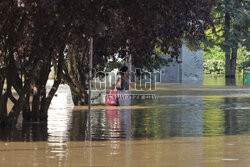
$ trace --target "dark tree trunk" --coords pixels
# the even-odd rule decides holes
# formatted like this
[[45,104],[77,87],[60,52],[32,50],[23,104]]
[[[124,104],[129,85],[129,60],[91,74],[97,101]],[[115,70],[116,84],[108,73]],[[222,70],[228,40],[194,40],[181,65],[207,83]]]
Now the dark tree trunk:
[[76,93],[71,89],[71,92],[72,100],[75,106],[81,105],[85,102],[81,100],[83,99],[78,95],[80,94]]
[[75,106],[88,104],[86,99],[88,99],[86,92],[86,86],[85,88],[86,82],[86,74],[89,72],[82,70],[83,68],[84,70],[84,65],[81,66],[81,68],[82,69],[77,68],[79,67],[77,60],[77,56],[76,52],[73,47],[74,46],[70,46],[69,49],[68,56],[68,60],[63,66],[63,71],[64,71],[63,75],[63,79],[65,83],[69,86],[71,90],[72,100]]
[[226,77],[226,83],[224,83],[228,86],[232,86],[236,85],[236,81],[235,77]]
[[33,92],[32,108],[32,119],[33,121],[37,121],[39,120],[39,116],[40,102],[40,91],[41,93],[40,89],[35,86],[35,90]]
[[232,48],[231,64],[231,73],[230,71],[231,77],[235,77],[236,69],[237,61],[236,63],[237,59],[237,52],[238,48],[236,43],[236,46]]
[[4,120],[6,120],[7,112],[7,105],[6,107],[7,100],[7,96],[6,91],[4,94],[4,80],[5,80],[4,76],[4,72],[2,70],[1,73],[2,71],[0,78],[0,124],[4,124]]
[[72,99],[75,106],[84,105],[88,104],[87,103],[86,98],[88,96],[84,95],[84,96],[80,93],[76,93],[72,91],[71,90]]
[[[226,61],[225,65],[226,79],[226,85],[236,85],[235,74],[236,74],[237,58],[238,44],[236,39],[235,39],[233,43],[233,46],[231,46],[228,44],[227,43],[225,51],[226,53]],[[226,42],[229,41],[230,37],[230,17],[229,13],[226,13],[225,18],[225,38]],[[234,29],[236,28],[234,25]],[[234,34],[236,38],[236,36],[238,36]]]
[[23,111],[23,117],[24,121],[30,121],[31,119],[30,103],[30,92],[27,92],[27,94],[25,98],[25,104],[22,111]]
[[[225,65],[225,74],[226,78],[229,77],[231,77],[231,50],[230,45],[226,45],[225,48],[225,56],[226,60]],[[230,15],[227,11],[225,14],[225,41],[228,42],[230,38]]]
[[[63,73],[62,72],[63,68],[64,56],[64,51],[65,45],[62,45],[59,52],[59,57],[57,67],[57,76],[52,86],[52,87],[49,92],[47,97],[45,98],[43,98],[40,110],[40,120],[42,121],[46,121],[48,115],[47,115],[49,107],[54,96],[61,82]],[[44,96],[44,91],[43,94]]]
[[0,116],[1,120],[0,118],[1,124],[6,124],[7,122],[7,106],[8,96],[6,91],[1,97],[0,101],[1,99],[0,106],[0,113],[1,111],[0,115],[1,114]]
[[226,76],[226,85],[236,85],[235,72],[236,74],[236,68],[237,52],[238,48],[237,46],[233,48],[232,47],[232,52],[230,62],[230,68],[227,70],[231,70],[227,73],[229,74]]
[[25,104],[27,95],[27,92],[30,91],[30,80],[27,80],[25,83],[25,84],[20,94],[19,93],[19,97],[17,101],[12,108],[8,116],[9,123],[13,124],[14,125],[16,124],[17,120],[18,117]]
[[[37,117],[33,117],[35,121],[36,120],[40,120],[45,121],[47,120],[47,116],[43,115],[41,112],[42,105],[46,100],[46,84],[49,77],[49,74],[51,70],[51,55],[49,58],[49,61],[44,65],[42,69],[43,73],[41,73],[39,79],[36,84],[38,85],[37,94],[34,101],[32,103],[32,107],[34,104],[34,113],[36,116]],[[33,108],[32,111],[33,113]],[[46,113],[47,115],[47,112]]]
[[238,37],[237,33],[236,33],[238,30],[238,26],[235,24],[234,23],[233,30],[235,31],[237,31],[233,33],[233,35],[235,39],[233,42],[231,57],[231,71],[230,73],[232,78],[236,78],[235,77],[237,62],[237,56],[238,46],[238,42],[237,35]]
[[47,115],[50,103],[51,103],[51,101],[53,98],[61,82],[61,80],[57,80],[55,81],[54,82],[54,83],[48,95],[45,99],[43,99],[41,107],[40,112],[41,113],[40,120],[43,121],[47,120]]

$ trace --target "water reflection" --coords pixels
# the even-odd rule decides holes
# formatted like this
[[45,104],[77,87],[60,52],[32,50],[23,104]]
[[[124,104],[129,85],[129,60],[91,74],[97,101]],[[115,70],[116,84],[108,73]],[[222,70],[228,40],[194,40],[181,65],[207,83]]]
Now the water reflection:
[[[48,113],[48,121],[43,123],[33,122],[24,122],[21,126],[13,127],[13,129],[0,129],[0,140],[5,142],[0,142],[0,166],[167,166],[205,166],[245,166],[249,165],[250,127],[250,91],[249,87],[194,87],[182,85],[162,85],[156,93],[156,100],[140,100],[134,101],[132,106],[127,108],[115,107],[108,108],[101,106],[93,109],[91,115],[91,127],[88,126],[89,120],[89,114],[86,109],[78,110],[73,110],[70,92],[67,87],[62,85],[59,90],[57,96],[53,99],[52,104]],[[28,142],[10,142],[12,141],[30,141]],[[93,141],[89,142],[89,135]],[[143,106],[138,108],[134,105]]]
[[[111,140],[120,139],[130,139],[131,137],[131,110],[129,109],[122,109],[118,110],[117,108],[111,107],[107,107],[107,109],[105,110],[93,110],[91,114],[91,139],[94,140],[108,140],[113,139]],[[86,130],[84,131],[87,131],[87,127],[85,128]],[[86,111],[81,111],[84,112]]]
[[[48,133],[47,146],[49,149],[49,154],[48,158],[52,159],[56,158],[58,163],[57,166],[62,166],[63,162],[67,159],[68,145],[67,143],[69,139],[68,138],[69,134],[70,124],[72,121],[72,113],[73,105],[70,89],[67,85],[61,85],[58,89],[56,96],[54,97],[52,101],[48,112],[47,133]],[[47,87],[48,89],[52,84],[53,83],[49,83],[48,82]]]
[[243,84],[243,75],[239,73],[236,73],[236,74],[235,78],[226,78],[223,76],[216,76],[208,75],[204,75],[203,84],[204,85],[209,85],[216,86],[214,85],[220,86],[229,85],[233,85],[242,86]]
[[[170,98],[161,98],[156,102],[148,105],[155,105],[155,108],[150,110],[134,111],[133,113],[136,121],[134,127],[134,134],[133,132],[135,138],[150,138],[155,139],[171,137],[176,136],[202,136],[202,129],[203,121],[202,117],[203,113],[203,99],[198,97],[198,98],[174,97]],[[159,104],[163,104],[160,106],[159,108]]]
[[[177,97],[175,98],[164,99],[162,98],[157,100],[159,101],[145,103],[144,105],[153,105],[156,107],[144,109],[122,110],[112,108],[105,110],[92,110],[92,117],[91,134],[93,140],[107,140],[148,138],[153,139],[161,139],[170,137],[201,136],[233,135],[240,134],[250,134],[250,119],[249,121],[250,107],[248,105],[250,98],[187,98],[183,97],[181,98]],[[87,115],[86,111],[76,111],[74,112],[85,116],[85,125],[87,121]],[[81,130],[83,137],[87,132],[87,127],[82,126],[84,130]]]
[[156,93],[156,99],[152,100],[147,99],[134,101],[132,105],[145,106],[141,107],[132,106],[128,108],[114,107],[108,108],[100,106],[92,111],[91,116],[91,127],[88,126],[88,117],[89,113],[85,110],[73,110],[73,106],[68,86],[62,85],[52,103],[48,113],[48,122],[43,123],[33,122],[24,122],[22,125],[12,129],[0,129],[0,140],[5,141],[48,141],[48,147],[52,148],[52,152],[59,153],[55,155],[61,157],[66,153],[59,150],[65,150],[67,141],[80,141],[89,140],[89,134],[92,140],[110,140],[114,141],[146,138],[153,139],[163,139],[171,137],[211,136],[224,135],[250,134],[250,107],[249,103],[250,97],[250,89],[246,87],[195,87],[179,85],[162,85]]
[[35,122],[34,123],[28,122],[23,122],[22,125],[23,126],[19,129],[14,127],[8,128],[0,128],[0,140],[3,141],[25,141],[29,142],[36,141],[47,141],[48,139],[47,126],[47,122],[41,122],[43,123]]

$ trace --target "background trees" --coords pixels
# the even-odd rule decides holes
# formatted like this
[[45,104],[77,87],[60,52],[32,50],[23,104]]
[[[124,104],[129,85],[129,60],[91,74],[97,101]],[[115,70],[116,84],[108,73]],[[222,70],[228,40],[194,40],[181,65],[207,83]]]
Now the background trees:
[[242,55],[242,53],[246,53],[246,50],[249,51],[249,21],[250,23],[249,16],[249,1],[245,0],[218,0],[212,12],[216,26],[217,31],[216,35],[211,32],[210,36],[208,32],[208,39],[212,39],[213,43],[216,45],[220,45],[221,49],[225,52],[225,76],[228,78],[235,78],[236,65],[236,61],[238,57],[238,55]]
[[[72,93],[75,97],[74,101],[75,105],[86,104],[88,84],[88,41],[90,37],[94,37],[94,59],[93,67],[97,70],[104,70],[107,60],[111,58],[116,61],[117,57],[124,59],[131,54],[133,64],[139,68],[143,67],[151,70],[166,62],[162,61],[160,55],[155,54],[154,49],[156,46],[166,53],[170,53],[169,48],[177,48],[181,46],[183,38],[194,44],[198,44],[205,38],[204,34],[204,30],[211,22],[209,15],[213,1],[198,1],[194,0],[178,1],[166,0],[168,1],[159,1],[151,0],[147,1],[131,0],[126,1],[118,0],[36,0],[32,1],[20,0],[2,0],[0,3],[0,59],[1,63],[0,78],[0,119],[0,123],[15,122],[21,110],[25,119],[40,120],[46,120],[48,107],[61,81],[64,80],[71,88]],[[46,85],[52,65],[55,70],[54,84],[50,90],[46,93]],[[34,86],[33,95],[31,96],[30,89],[30,85]],[[172,54],[172,58],[178,58],[178,53]],[[8,108],[10,100],[13,105]]]

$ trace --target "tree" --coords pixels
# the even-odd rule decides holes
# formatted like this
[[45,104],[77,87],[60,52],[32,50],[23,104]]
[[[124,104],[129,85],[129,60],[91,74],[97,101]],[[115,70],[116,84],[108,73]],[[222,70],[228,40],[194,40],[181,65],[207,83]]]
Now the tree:
[[[174,48],[173,51],[176,51],[182,45],[183,37],[194,45],[198,45],[205,38],[204,30],[211,21],[209,14],[211,7],[211,3],[207,1],[168,1],[156,1],[152,0],[144,2],[138,0],[136,1],[101,1],[104,3],[98,3],[92,4],[92,11],[89,11],[89,15],[84,14],[77,12],[79,20],[84,20],[87,22],[75,21],[74,26],[78,30],[74,35],[72,32],[72,39],[69,45],[68,56],[68,61],[64,67],[64,81],[71,87],[74,105],[87,104],[88,74],[88,37],[94,36],[94,62],[93,66],[96,71],[103,71],[110,57],[113,61],[117,61],[116,54],[119,58],[126,59],[130,54],[132,57],[132,63],[137,68],[145,68],[150,71],[157,68],[166,63],[155,51],[155,47],[159,48],[165,53],[169,54],[174,58],[178,58],[178,52],[174,52],[170,54],[170,48]],[[89,28],[85,25],[91,25],[93,31],[89,33]],[[75,7],[74,11],[78,11]],[[91,21],[87,20],[91,17]],[[84,32],[84,37],[81,36]],[[77,9],[80,11],[83,9]],[[157,55],[154,57],[151,55]],[[88,9],[83,10],[87,11]]]
[[245,0],[218,0],[216,5],[212,13],[213,13],[215,20],[214,20],[217,25],[219,25],[217,30],[217,34],[214,39],[221,47],[225,53],[225,76],[228,78],[235,78],[236,64],[237,56],[237,52],[239,47],[243,47],[249,50],[249,21],[250,23],[249,16],[249,1]]
[[[57,16],[58,11],[52,12],[51,6],[47,6],[41,1],[32,2],[4,1],[0,3],[1,11],[1,32],[0,30],[1,38],[0,46],[1,54],[1,93],[0,110],[1,114],[0,121],[1,123],[16,122],[21,110],[26,119],[41,120],[46,120],[48,107],[61,81],[61,75],[62,71],[59,67],[54,84],[47,96],[45,88],[51,68],[51,60],[54,59],[58,62],[55,63],[60,67],[64,58],[63,53],[65,46],[65,36],[67,34],[64,21],[61,17],[65,17],[61,15]],[[34,89],[33,98],[30,105],[30,85],[34,85]],[[9,101],[13,102],[13,107],[8,110]]]
[[[126,1],[118,0],[37,0],[31,1],[19,0],[2,0],[0,3],[0,59],[1,63],[0,76],[0,123],[16,122],[18,116],[22,110],[25,119],[40,120],[46,120],[49,105],[62,79],[71,87],[72,94],[76,97],[74,101],[76,105],[82,104],[86,104],[88,85],[87,81],[88,77],[87,73],[88,69],[88,39],[94,36],[94,63],[93,65],[96,70],[103,70],[109,58],[112,58],[116,62],[116,55],[124,59],[131,54],[133,63],[138,68],[144,67],[151,70],[160,66],[164,62],[159,55],[155,54],[154,50],[155,46],[159,47],[164,53],[170,53],[170,48],[177,48],[181,46],[183,37],[192,43],[198,43],[204,39],[204,30],[211,21],[209,15],[213,1],[198,1],[194,0],[178,1],[166,0],[168,1],[159,1],[151,0],[147,1],[131,0]],[[54,66],[55,74],[54,84],[50,90],[46,93],[46,85],[50,71],[52,66]],[[30,85],[34,85],[33,99],[30,102]],[[8,100],[14,104],[12,108],[8,111]],[[173,58],[178,58],[178,53],[172,55]]]

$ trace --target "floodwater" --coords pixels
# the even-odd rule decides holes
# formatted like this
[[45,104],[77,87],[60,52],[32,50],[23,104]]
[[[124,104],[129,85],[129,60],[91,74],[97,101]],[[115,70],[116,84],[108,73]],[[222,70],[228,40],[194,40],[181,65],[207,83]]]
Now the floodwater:
[[[85,107],[73,107],[70,94],[66,85],[62,85],[53,100],[48,115],[48,121],[44,123],[35,122],[22,124],[20,120],[15,128],[2,130],[0,132],[0,167],[14,167],[45,166],[47,167],[62,166],[106,167],[111,166],[142,167],[146,166],[151,167],[157,166],[162,167],[219,167],[223,166],[228,167],[246,167],[250,165],[250,87],[240,85],[236,86],[211,86],[211,79],[209,82],[204,82],[204,86],[173,84],[162,84],[157,86],[157,90],[149,93],[155,94],[156,99],[140,99],[132,100],[132,107],[112,107],[98,106],[94,107],[90,116]],[[214,85],[223,85],[214,81]]]

